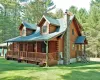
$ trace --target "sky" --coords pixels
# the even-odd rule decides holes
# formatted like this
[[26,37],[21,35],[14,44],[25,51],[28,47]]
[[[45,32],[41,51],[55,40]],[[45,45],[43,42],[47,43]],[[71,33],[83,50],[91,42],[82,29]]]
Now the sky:
[[56,6],[56,8],[61,8],[64,12],[67,8],[68,10],[70,6],[71,7],[73,5],[77,7],[78,9],[83,8],[84,8],[88,11],[90,7],[90,4],[91,0],[53,0],[53,1]]

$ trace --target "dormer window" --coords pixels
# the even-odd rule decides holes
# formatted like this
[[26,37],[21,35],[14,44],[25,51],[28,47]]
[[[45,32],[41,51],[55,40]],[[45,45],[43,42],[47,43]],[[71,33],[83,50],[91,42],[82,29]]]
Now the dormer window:
[[23,27],[22,32],[22,36],[26,36],[26,29],[27,28]]
[[37,29],[37,25],[36,24],[26,23],[28,22],[23,22],[20,26],[19,28],[20,32],[20,36],[27,36],[33,34]]
[[42,33],[45,34],[49,33],[49,29],[48,31],[49,27],[49,26],[47,22],[45,20],[45,22],[42,27]]
[[47,26],[43,26],[43,30],[42,28],[43,33],[47,33]]
[[40,28],[41,34],[49,34],[55,32],[60,25],[59,20],[55,19],[52,18],[47,16],[43,16],[38,25]]

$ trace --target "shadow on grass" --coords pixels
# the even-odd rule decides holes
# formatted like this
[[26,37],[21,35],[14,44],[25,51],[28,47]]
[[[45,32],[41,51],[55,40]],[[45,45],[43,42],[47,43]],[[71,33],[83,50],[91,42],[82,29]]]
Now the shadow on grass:
[[14,76],[12,77],[8,77],[0,78],[0,80],[38,80],[38,78],[36,77],[30,77],[18,76]]
[[[59,69],[63,70],[76,69],[83,69],[81,70],[86,69],[100,69],[100,66],[92,66],[90,65],[95,65],[100,64],[100,62],[96,62],[82,63],[75,63],[68,65],[59,65],[51,67],[39,67],[33,64],[21,63],[16,62],[18,61],[13,61],[11,60],[7,61],[6,59],[2,58],[0,58],[0,74],[5,71],[9,71],[22,70],[27,70],[38,71],[36,72],[40,71],[39,72],[41,71],[45,71]],[[88,66],[89,65],[91,66]]]
[[0,58],[0,73],[4,71],[8,71],[19,70],[26,70],[31,69],[29,70],[33,69],[37,69],[39,67],[37,65],[24,63],[19,63],[16,61],[11,60],[7,60],[3,58]]
[[78,63],[74,63],[67,65],[58,65],[58,67],[68,67],[73,68],[78,67],[82,67],[85,66],[83,67],[87,66],[91,65],[90,66],[92,65],[96,65],[100,64],[100,62],[86,62],[88,63],[76,62]]
[[68,73],[64,75],[61,75],[61,78],[64,80],[100,80],[100,72],[94,71],[80,72],[82,71],[72,71],[72,72],[68,74]]

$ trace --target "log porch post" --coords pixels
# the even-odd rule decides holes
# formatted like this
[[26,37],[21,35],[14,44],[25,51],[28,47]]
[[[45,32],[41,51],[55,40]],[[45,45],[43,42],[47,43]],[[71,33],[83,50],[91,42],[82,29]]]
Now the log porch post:
[[36,54],[37,52],[37,40],[36,42]]
[[86,47],[84,42],[84,44],[84,55],[85,53],[85,49]]
[[20,57],[20,42],[18,42],[18,60]]
[[5,57],[7,57],[8,49],[8,41],[7,44],[7,54],[6,52]]
[[37,42],[36,40],[35,49],[35,58],[37,58]]
[[28,60],[28,41],[27,43],[27,49],[26,50],[27,54],[26,55]]
[[2,54],[4,57],[4,47],[2,47]]
[[8,51],[8,41],[7,43],[7,53]]
[[46,67],[48,67],[48,41],[45,42],[46,46]]
[[12,57],[14,53],[14,41],[13,43],[13,46]]

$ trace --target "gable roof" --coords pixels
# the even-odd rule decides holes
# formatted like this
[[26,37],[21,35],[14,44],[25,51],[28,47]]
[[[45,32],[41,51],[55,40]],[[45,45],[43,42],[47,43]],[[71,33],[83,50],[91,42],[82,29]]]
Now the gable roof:
[[56,19],[43,15],[43,16],[38,25],[39,25],[42,20],[45,19],[48,23],[53,25],[60,26],[59,21]]
[[[22,24],[25,25],[27,28],[32,28],[33,29],[33,27],[32,26],[35,26],[34,29],[36,29],[36,31],[32,34],[28,36],[18,36],[18,37],[7,40],[6,42],[21,42],[21,41],[43,41],[44,40],[44,41],[50,40],[50,39],[64,34],[66,30],[67,29],[66,24],[64,23],[65,21],[64,18],[60,18],[60,19],[52,19],[52,18],[45,16],[46,19],[47,19],[47,21],[53,24],[59,25],[60,27],[58,27],[59,29],[58,29],[54,32],[53,33],[47,34],[46,35],[42,35],[40,34],[40,27],[37,26],[33,24],[27,23],[25,22]],[[76,17],[74,15],[70,16],[70,20],[69,20],[69,26],[74,18]],[[82,40],[80,40],[81,38],[79,38],[76,40],[76,42],[75,42],[77,44],[77,43],[82,43],[82,42],[80,42],[80,41],[84,40],[84,37],[82,38]],[[36,28],[37,28],[37,29]]]
[[52,17],[44,16],[50,23],[55,25],[60,26],[59,21],[56,19],[50,18]]
[[27,22],[22,22],[22,23],[24,26],[25,27],[29,29],[36,30],[37,29],[37,25],[36,24],[32,24]]

